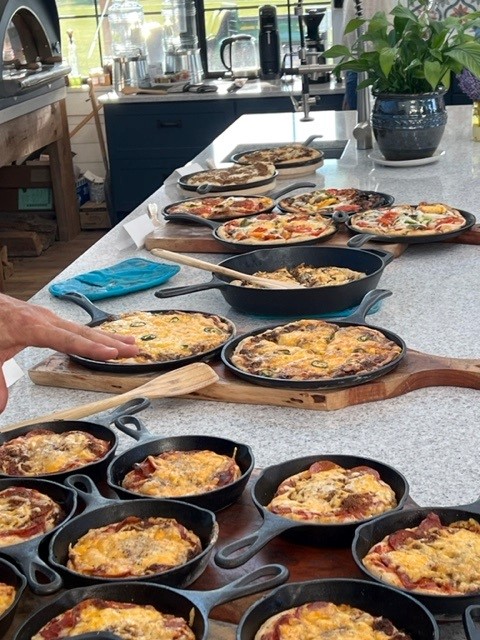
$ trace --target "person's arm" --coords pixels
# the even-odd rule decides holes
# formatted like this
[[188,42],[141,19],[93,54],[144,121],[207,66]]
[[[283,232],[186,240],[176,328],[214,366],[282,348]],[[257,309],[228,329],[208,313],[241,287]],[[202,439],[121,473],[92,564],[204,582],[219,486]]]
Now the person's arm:
[[13,357],[23,349],[30,346],[50,348],[64,353],[77,355],[98,360],[107,360],[119,357],[131,357],[137,355],[139,349],[134,343],[134,338],[130,336],[116,336],[79,324],[64,319],[46,308],[16,299],[0,293],[0,412],[4,409],[7,401],[8,393],[3,375],[1,371],[1,367],[5,361]]

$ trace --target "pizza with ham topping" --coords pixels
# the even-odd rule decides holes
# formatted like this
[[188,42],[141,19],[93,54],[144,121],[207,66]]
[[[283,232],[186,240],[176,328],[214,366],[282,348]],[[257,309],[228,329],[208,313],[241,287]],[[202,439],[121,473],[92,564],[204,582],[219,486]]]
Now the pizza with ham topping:
[[344,188],[342,189],[332,188],[320,189],[285,198],[280,201],[278,206],[284,211],[299,213],[325,213],[329,211],[339,211],[351,214],[366,210],[375,208],[386,204],[385,196],[381,193],[369,192],[364,191],[354,188]]
[[135,493],[150,496],[166,498],[179,497],[204,493],[226,486],[236,481],[241,475],[241,471],[233,458],[206,450],[191,450],[189,451],[167,451],[154,456],[149,456],[141,462],[134,465],[133,469],[126,474],[122,482],[123,487]]
[[254,636],[254,640],[333,640],[392,640],[411,640],[411,636],[397,629],[390,620],[381,616],[374,616],[362,610],[346,604],[338,604],[322,601],[314,601],[281,612],[265,621]]
[[480,592],[480,566],[478,560],[480,556],[480,523],[472,518],[443,525],[437,513],[431,512],[418,526],[399,530],[387,536],[381,541],[373,546],[363,559],[364,566],[373,576],[385,583],[412,592],[432,595],[455,596]]
[[16,595],[16,591],[15,586],[0,582],[0,616],[4,614],[10,607],[13,603],[15,599]]
[[69,547],[68,568],[81,574],[109,578],[119,578],[143,576],[161,573],[184,564],[202,551],[201,542],[197,535],[173,518],[152,517],[142,519],[135,516],[130,516],[119,522],[115,522],[105,526],[91,529]]
[[186,175],[181,178],[181,182],[189,186],[199,186],[204,184],[208,184],[217,187],[225,187],[225,188],[258,183],[270,180],[274,178],[276,174],[276,170],[274,164],[267,162],[255,162],[245,165],[236,165],[226,168],[201,171]]
[[274,200],[266,196],[241,196],[231,195],[229,196],[214,196],[199,198],[193,198],[168,206],[165,211],[166,215],[185,214],[195,215],[205,219],[216,220],[224,220],[251,215],[267,211],[273,208],[275,204]]
[[93,598],[88,598],[57,616],[47,623],[30,640],[58,640],[86,633],[106,631],[116,634],[123,640],[195,640],[195,635],[185,619],[175,615],[161,612],[151,605],[143,605],[130,602],[123,602]]
[[235,156],[235,162],[242,164],[250,164],[256,162],[267,162],[272,163],[278,168],[287,167],[291,165],[296,166],[303,163],[307,164],[321,162],[324,156],[323,152],[311,147],[298,143],[287,144],[276,147],[248,151]]
[[79,468],[103,458],[111,447],[109,442],[95,437],[91,434],[83,431],[75,430],[58,433],[45,429],[35,429],[3,443],[0,447],[0,473],[12,476],[38,476],[52,473],[56,473]]
[[0,491],[0,547],[8,546],[21,543],[49,532],[65,517],[62,507],[49,496],[31,488],[18,486],[13,486]]
[[306,470],[285,479],[279,486],[267,509],[277,515],[291,519],[310,523],[333,524],[359,521],[379,515],[398,506],[396,497],[392,488],[380,478],[379,473],[371,467],[361,466],[345,468],[331,461],[321,460],[313,464]]

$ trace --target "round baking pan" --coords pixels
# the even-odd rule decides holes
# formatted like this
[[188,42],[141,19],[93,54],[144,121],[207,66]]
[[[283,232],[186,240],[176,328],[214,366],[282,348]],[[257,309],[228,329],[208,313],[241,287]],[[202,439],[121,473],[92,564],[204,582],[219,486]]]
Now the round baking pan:
[[316,580],[305,582],[289,583],[278,588],[251,606],[244,614],[237,629],[236,640],[254,640],[261,625],[270,618],[288,609],[312,602],[318,601],[331,602],[335,604],[346,604],[364,611],[376,617],[384,617],[391,621],[396,628],[409,635],[414,640],[439,640],[439,630],[435,620],[424,606],[411,597],[388,587],[361,580],[345,579]]
[[107,470],[107,483],[123,498],[135,499],[142,498],[155,498],[123,488],[122,483],[125,475],[149,456],[156,456],[167,451],[182,451],[207,450],[222,455],[233,457],[241,472],[241,477],[229,484],[208,492],[182,496],[171,496],[176,500],[185,501],[191,504],[216,512],[235,502],[242,494],[254,468],[254,456],[250,447],[241,443],[221,437],[201,435],[185,435],[165,437],[158,437],[149,432],[141,420],[131,417],[120,419],[115,423],[118,429],[138,441],[138,445],[131,447],[112,461]]
[[[363,190],[357,190],[366,198],[378,198],[378,204],[373,206],[369,204],[368,209],[392,205],[394,201],[394,197],[389,194],[375,191]],[[346,213],[350,215],[365,209],[363,208],[354,211],[348,210],[348,208],[355,205],[343,205],[339,204],[331,207],[320,208],[316,213],[323,213],[326,215],[335,211],[338,211]],[[283,199],[277,205],[280,210],[286,212],[297,212]],[[314,213],[306,211],[305,213]],[[305,194],[297,194],[300,196]]]
[[[473,503],[464,505],[448,507],[429,507],[407,508],[401,512],[390,512],[370,522],[360,525],[356,531],[352,544],[352,553],[355,561],[363,573],[371,579],[381,584],[385,584],[364,566],[363,559],[372,547],[389,535],[397,531],[418,526],[422,520],[432,513],[437,514],[444,526],[459,520],[467,520],[472,518],[480,523],[480,498]],[[428,608],[435,617],[441,620],[456,620],[460,619],[466,607],[472,605],[480,605],[480,592],[467,595],[430,595],[406,589],[394,587],[400,591],[411,595]]]
[[251,181],[245,184],[240,184],[233,182],[222,185],[215,185],[208,182],[208,176],[202,184],[190,184],[188,179],[204,174],[208,174],[212,170],[204,170],[195,172],[181,176],[178,180],[178,184],[181,189],[188,192],[194,192],[202,194],[210,193],[251,194],[260,194],[267,193],[275,188],[276,180],[278,173],[276,170],[272,175],[265,178],[259,178]]
[[366,314],[380,300],[391,295],[392,291],[377,289],[368,292],[356,310],[346,319],[329,319],[328,322],[340,327],[359,326],[379,331],[388,339],[400,347],[401,351],[392,361],[369,372],[342,376],[327,379],[323,378],[303,380],[294,380],[277,377],[277,378],[250,373],[239,368],[231,361],[237,347],[241,341],[250,336],[255,336],[268,330],[283,326],[275,325],[266,326],[244,334],[230,340],[223,348],[221,352],[221,358],[226,367],[237,376],[254,384],[269,387],[300,389],[337,389],[360,385],[371,381],[388,373],[398,366],[405,356],[407,348],[405,343],[401,337],[390,331],[364,322]]
[[4,611],[0,615],[0,637],[4,637],[7,631],[10,627],[12,623],[22,595],[27,584],[26,578],[19,572],[15,566],[5,560],[0,558],[0,583],[1,583],[11,586],[15,589],[15,595],[12,604]]
[[118,418],[136,413],[144,409],[150,405],[150,401],[145,398],[136,398],[125,403],[110,411],[101,413],[86,420],[61,420],[37,423],[0,433],[0,456],[2,446],[16,438],[24,436],[30,433],[41,429],[57,434],[61,434],[72,431],[80,431],[107,442],[109,446],[107,452],[100,458],[90,463],[61,471],[32,476],[30,475],[10,474],[0,471],[0,477],[32,477],[48,479],[61,482],[71,474],[84,473],[94,478],[99,479],[104,477],[104,473],[109,463],[115,454],[118,443],[117,433],[108,426]]
[[336,524],[304,523],[272,513],[267,507],[273,498],[280,484],[289,477],[309,469],[313,463],[324,460],[331,461],[345,468],[364,466],[371,467],[379,473],[381,479],[393,489],[397,502],[396,511],[402,508],[408,496],[409,486],[404,476],[394,468],[375,460],[356,456],[323,454],[298,458],[265,468],[252,488],[251,493],[252,501],[264,520],[258,531],[226,545],[215,554],[215,562],[220,566],[226,568],[238,567],[250,559],[271,540],[278,535],[284,534],[293,542],[325,547],[331,546],[338,547],[350,545],[356,529],[365,520]]
[[162,572],[153,573],[145,576],[135,576],[121,579],[128,582],[143,581],[182,587],[189,585],[201,575],[205,569],[218,537],[218,526],[215,516],[211,511],[180,501],[155,499],[119,500],[107,498],[100,494],[94,483],[86,476],[78,474],[65,479],[65,483],[76,491],[86,504],[85,510],[58,529],[49,541],[49,562],[63,577],[67,586],[74,587],[105,582],[117,583],[121,578],[102,577],[82,574],[67,567],[70,545],[74,544],[91,529],[96,529],[114,523],[120,522],[129,517],[138,517],[142,519],[153,517],[173,518],[197,535],[201,541],[202,551],[185,563]]
[[351,233],[356,234],[348,240],[348,246],[357,248],[363,246],[366,242],[370,241],[386,243],[416,244],[440,242],[456,237],[473,227],[476,222],[475,216],[468,212],[458,209],[457,210],[465,218],[465,224],[459,229],[450,232],[439,234],[430,234],[403,236],[377,234],[370,232],[363,233],[353,227],[350,220],[345,221],[345,225]]
[[393,254],[385,251],[353,249],[346,247],[279,247],[274,249],[262,249],[230,257],[220,262],[220,266],[229,268],[248,274],[253,274],[259,271],[269,272],[282,268],[292,268],[303,264],[314,267],[336,266],[352,269],[367,274],[363,278],[348,283],[332,286],[279,290],[237,286],[231,283],[231,278],[215,274],[210,281],[202,284],[162,289],[155,292],[157,298],[168,298],[210,289],[219,289],[225,300],[234,308],[242,312],[254,315],[296,317],[339,312],[359,305],[366,294],[377,286],[385,267],[393,258]]
[[103,584],[81,588],[71,589],[31,615],[19,629],[16,634],[14,640],[29,640],[44,626],[51,620],[83,601],[90,598],[132,603],[140,605],[150,605],[164,613],[184,618],[190,624],[195,636],[195,640],[207,640],[209,628],[208,614],[217,605],[263,591],[282,584],[288,577],[288,571],[283,565],[265,565],[218,589],[206,591],[184,590],[142,582],[132,583],[122,582],[115,584]]
[[[196,361],[207,361],[219,353],[222,345],[202,353],[176,359],[157,362],[135,363],[127,363],[95,360],[81,356],[69,355],[70,359],[90,369],[118,373],[140,373],[156,371],[171,367],[183,365]],[[104,322],[115,320],[119,316],[104,311],[95,305],[87,298],[81,294],[74,292],[59,295],[59,298],[73,302],[86,311],[92,317],[87,326],[100,328]],[[195,313],[200,313],[206,316],[210,315],[218,317],[230,327],[231,331],[230,337],[235,335],[235,326],[230,320],[219,315],[191,310],[178,310],[182,314]],[[164,314],[173,312],[177,310],[157,310],[147,311],[153,314]]]
[[[279,177],[280,176],[295,176],[313,173],[324,164],[324,154],[321,150],[316,150],[318,154],[316,157],[305,160],[296,160],[279,162],[271,161],[275,166]],[[248,165],[252,161],[242,161],[245,155],[257,151],[274,150],[274,148],[270,148],[266,149],[253,149],[249,151],[240,152],[235,154],[230,159],[237,164],[244,165]]]

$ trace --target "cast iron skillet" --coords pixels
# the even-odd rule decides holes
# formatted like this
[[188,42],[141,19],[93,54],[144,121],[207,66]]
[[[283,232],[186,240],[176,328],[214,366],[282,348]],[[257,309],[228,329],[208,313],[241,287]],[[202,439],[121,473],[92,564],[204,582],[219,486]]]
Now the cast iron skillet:
[[50,532],[16,544],[0,547],[1,555],[16,562],[20,567],[25,575],[30,588],[35,594],[44,595],[56,592],[63,584],[61,576],[43,561],[39,554],[40,543],[49,538],[51,534],[63,527],[75,512],[77,504],[77,493],[72,488],[68,488],[58,483],[47,480],[24,478],[5,478],[0,480],[0,492],[12,486],[31,488],[43,493],[62,506],[65,516]]
[[282,267],[290,268],[304,264],[315,267],[335,266],[349,268],[367,274],[362,279],[341,285],[311,288],[281,290],[244,287],[230,284],[231,279],[226,276],[214,275],[210,281],[203,284],[163,289],[154,292],[157,298],[166,298],[211,289],[218,288],[227,302],[234,308],[245,313],[256,315],[295,317],[337,312],[359,305],[366,293],[377,286],[385,267],[393,258],[392,254],[384,251],[351,249],[346,247],[279,247],[274,250],[263,249],[230,257],[218,264],[250,275],[260,271],[273,271]]
[[27,583],[26,579],[16,568],[16,567],[5,560],[0,559],[0,582],[14,587],[15,591],[15,596],[12,603],[0,616],[0,637],[4,637],[12,622],[18,606],[21,597],[25,589]]
[[[205,361],[211,358],[221,350],[221,346],[203,353],[168,361],[140,363],[126,363],[94,360],[89,358],[73,355],[68,355],[72,360],[88,368],[96,370],[118,373],[141,373],[155,371],[170,367],[184,365],[196,361]],[[95,305],[87,298],[81,294],[74,292],[59,295],[59,298],[73,302],[89,313],[91,320],[87,325],[91,327],[100,327],[104,323],[118,318],[119,316],[104,311]],[[210,314],[217,316],[230,326],[231,332],[231,336],[235,335],[235,326],[230,320],[216,314]],[[157,310],[148,310],[148,312],[154,314],[165,314],[173,310]],[[204,313],[204,315],[209,315],[208,313],[184,310],[177,310],[182,313]]]
[[[381,207],[388,206],[392,205],[394,201],[394,197],[389,194],[384,193],[370,190],[360,190],[358,191],[366,197],[375,196],[378,198],[379,202],[376,206],[368,206],[369,209]],[[341,206],[338,206],[338,208],[333,208],[325,207],[325,209],[321,209],[317,212],[323,213],[324,212],[326,216],[333,211],[343,211],[349,215],[351,215],[354,213],[358,213],[358,211],[352,212],[354,211],[343,210]],[[295,212],[287,205],[282,205],[283,199],[277,205],[280,210],[286,212]],[[304,195],[303,193],[298,195]],[[343,205],[346,207],[349,205]]]
[[[480,498],[473,503],[464,505],[448,507],[429,507],[407,508],[401,512],[389,513],[358,527],[352,543],[352,553],[355,561],[364,574],[377,582],[382,582],[368,571],[364,566],[362,561],[370,549],[385,537],[401,529],[416,527],[430,513],[436,513],[443,524],[449,524],[458,520],[465,520],[472,518],[480,522]],[[480,592],[473,594],[462,596],[427,595],[395,587],[401,591],[410,594],[427,607],[436,618],[444,620],[458,620],[467,606],[480,604]]]
[[158,437],[150,433],[141,421],[131,416],[125,419],[121,418],[114,423],[122,432],[137,440],[139,444],[130,448],[112,461],[107,470],[107,483],[123,498],[150,498],[154,497],[134,492],[123,487],[122,483],[125,476],[136,464],[140,463],[148,456],[155,456],[167,451],[178,451],[209,450],[221,455],[226,455],[234,458],[241,471],[241,476],[237,480],[230,484],[206,493],[174,497],[175,500],[184,501],[215,512],[224,508],[236,501],[242,493],[249,479],[254,467],[254,457],[250,446],[220,437],[201,435],[186,435],[167,437]]
[[344,376],[335,378],[306,380],[290,380],[282,378],[274,378],[248,373],[236,367],[232,362],[232,357],[239,342],[249,336],[253,336],[281,325],[275,325],[265,326],[230,340],[222,349],[221,358],[226,367],[239,377],[255,384],[270,387],[301,389],[337,389],[363,384],[382,376],[396,368],[405,356],[407,347],[404,341],[397,334],[379,327],[365,323],[365,317],[368,311],[375,303],[384,298],[393,294],[388,290],[377,289],[368,292],[356,310],[345,319],[331,319],[327,321],[341,327],[356,326],[362,326],[380,331],[385,335],[387,339],[395,343],[401,347],[401,352],[394,360],[370,372]]
[[356,456],[323,454],[298,458],[268,467],[263,471],[252,488],[251,495],[253,502],[263,518],[263,523],[257,531],[225,546],[215,554],[215,562],[220,566],[226,568],[238,567],[251,558],[271,540],[281,533],[288,533],[288,537],[294,542],[319,546],[332,546],[336,547],[349,545],[356,529],[365,520],[339,524],[307,524],[275,514],[267,509],[279,486],[284,480],[307,469],[317,461],[328,460],[347,468],[366,465],[378,471],[382,480],[392,488],[398,501],[395,510],[401,509],[408,496],[409,488],[405,477],[396,469],[375,460]]
[[211,193],[239,192],[243,191],[247,192],[263,186],[270,185],[273,187],[278,176],[278,171],[275,171],[272,175],[265,178],[260,178],[245,184],[236,184],[234,183],[222,185],[214,185],[208,182],[207,178],[203,184],[191,184],[187,181],[191,178],[200,174],[204,174],[212,170],[202,170],[181,176],[178,180],[178,184],[180,188],[186,191],[192,191],[202,194]]
[[352,227],[350,219],[346,221],[345,225],[350,232],[356,234],[347,241],[348,246],[357,248],[363,246],[366,242],[371,241],[385,243],[418,244],[426,243],[441,242],[458,236],[473,227],[476,222],[475,216],[468,212],[457,209],[461,215],[465,218],[465,223],[461,229],[441,234],[431,234],[416,236],[400,236],[384,235],[369,233],[363,233]]
[[[263,199],[267,198],[271,201],[268,206],[261,210],[253,212],[220,217],[215,217],[215,221],[220,222],[230,220],[234,218],[248,217],[250,215],[257,215],[261,213],[266,213],[272,211],[276,204],[276,200],[287,193],[296,189],[314,187],[316,183],[307,182],[294,183],[268,196],[257,195],[245,195],[250,199]],[[201,199],[215,198],[216,200],[221,199],[227,200],[232,195],[220,195],[208,196],[204,198],[189,198],[172,203],[163,208],[162,213],[165,219],[174,222],[192,222],[192,217],[199,218],[203,217],[191,212],[179,213],[170,213],[171,209],[175,206],[187,203],[192,200],[197,201]]]
[[164,613],[180,616],[189,622],[197,640],[208,640],[208,614],[217,605],[266,590],[283,583],[288,577],[288,571],[283,565],[273,564],[263,566],[220,588],[214,590],[202,591],[175,589],[146,582],[109,584],[104,584],[70,590],[33,614],[16,633],[14,640],[29,640],[49,621],[87,598],[95,598],[135,603],[141,605],[151,605]]
[[[86,420],[67,420],[36,423],[6,432],[0,433],[0,446],[16,438],[38,429],[47,430],[54,433],[63,433],[74,430],[84,432],[109,443],[108,451],[103,457],[90,463],[74,468],[63,471],[50,473],[34,477],[54,480],[61,483],[68,476],[75,473],[85,473],[95,478],[101,478],[114,455],[118,444],[118,439],[116,434],[108,425],[112,424],[117,418],[139,412],[150,405],[150,401],[146,398],[135,398],[110,411],[100,413]],[[0,471],[0,477],[32,477],[34,476],[12,476]]]
[[49,563],[63,576],[68,587],[72,587],[109,582],[114,583],[119,582],[120,578],[97,577],[83,574],[67,568],[69,545],[73,544],[91,529],[106,526],[112,523],[120,522],[132,515],[142,518],[157,517],[173,518],[195,533],[200,538],[202,549],[201,553],[183,564],[166,571],[152,574],[147,576],[122,578],[126,582],[143,581],[182,587],[191,583],[205,570],[218,536],[218,525],[212,512],[184,502],[158,499],[117,500],[103,497],[90,478],[79,474],[70,476],[64,482],[75,490],[87,504],[85,510],[59,529],[49,541]]
[[253,640],[261,625],[269,618],[290,608],[316,601],[326,601],[338,604],[346,604],[363,610],[374,616],[383,616],[391,621],[399,630],[409,634],[413,640],[439,640],[439,630],[434,618],[425,607],[412,597],[399,592],[392,588],[361,580],[345,579],[326,579],[305,582],[289,583],[278,588],[253,604],[244,614],[237,629],[236,640]]

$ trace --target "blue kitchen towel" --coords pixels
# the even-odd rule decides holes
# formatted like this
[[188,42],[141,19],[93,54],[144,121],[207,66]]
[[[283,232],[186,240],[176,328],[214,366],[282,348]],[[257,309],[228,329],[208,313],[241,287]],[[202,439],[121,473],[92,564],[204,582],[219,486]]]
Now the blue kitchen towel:
[[168,280],[180,270],[180,266],[159,263],[140,258],[128,259],[110,267],[85,273],[70,279],[50,285],[49,290],[52,295],[56,296],[73,291],[84,294],[91,301],[127,294],[153,287],[162,284]]

